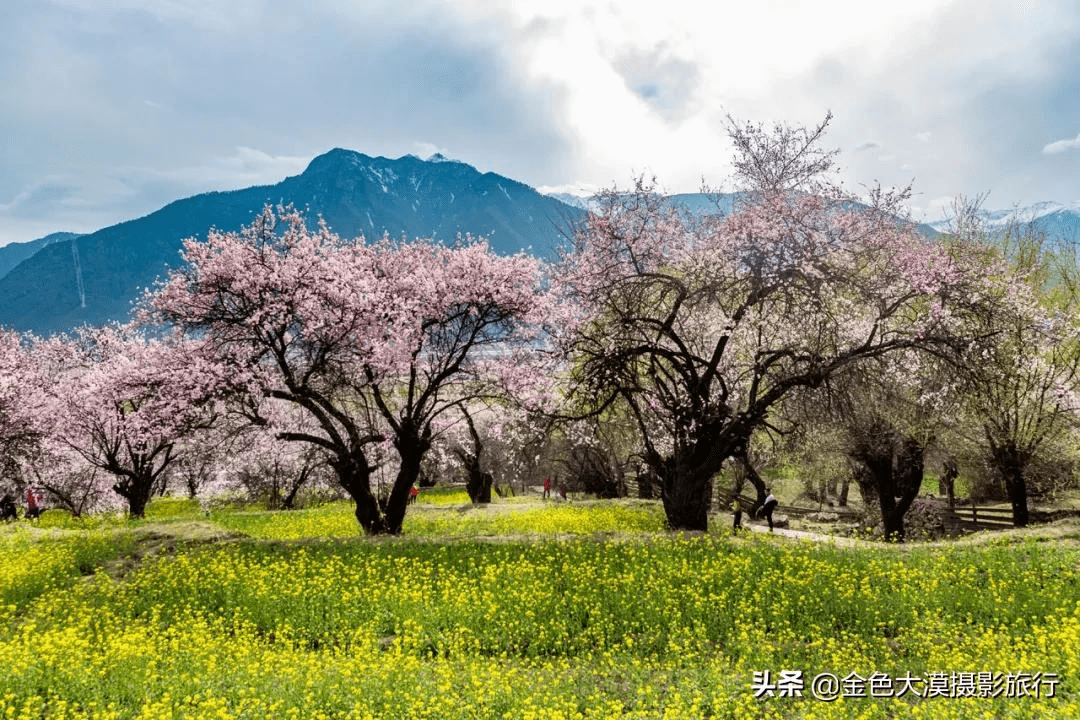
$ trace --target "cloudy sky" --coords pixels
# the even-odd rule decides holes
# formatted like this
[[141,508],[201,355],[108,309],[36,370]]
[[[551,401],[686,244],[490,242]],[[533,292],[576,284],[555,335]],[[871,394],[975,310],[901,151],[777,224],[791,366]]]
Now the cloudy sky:
[[696,191],[703,181],[722,189],[730,169],[724,118],[808,125],[834,112],[827,143],[841,150],[840,163],[846,184],[914,185],[913,212],[938,218],[952,195],[991,192],[986,205],[994,210],[1044,200],[1080,202],[1080,15],[1073,0],[907,0],[900,2],[821,0],[594,2],[575,0],[340,1],[336,0],[2,0],[0,15],[0,244],[63,230],[86,232],[153,211],[171,200],[201,192],[273,183],[301,171],[312,157],[336,146],[384,156],[443,154],[539,187],[627,185],[636,173],[653,173],[669,192]]

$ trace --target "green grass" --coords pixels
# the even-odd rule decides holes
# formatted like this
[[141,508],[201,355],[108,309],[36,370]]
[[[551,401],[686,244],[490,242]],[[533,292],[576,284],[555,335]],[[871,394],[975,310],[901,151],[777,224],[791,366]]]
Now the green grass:
[[[761,535],[670,535],[657,504],[637,502],[544,503],[536,501],[474,509],[413,505],[402,539],[360,537],[349,505],[337,504],[295,512],[219,511],[208,518],[179,503],[163,504],[144,522],[42,529],[21,523],[0,530],[0,718],[83,717],[517,718],[1074,717],[1080,715],[1080,556],[1066,526],[997,537],[1016,541],[848,549]],[[1056,699],[849,699],[831,704],[807,698],[754,698],[750,686],[754,671],[857,673],[1046,672],[1060,675]]]

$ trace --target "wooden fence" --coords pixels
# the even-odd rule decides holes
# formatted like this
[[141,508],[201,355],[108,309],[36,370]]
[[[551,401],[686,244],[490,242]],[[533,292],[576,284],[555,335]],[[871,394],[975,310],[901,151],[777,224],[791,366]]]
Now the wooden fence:
[[835,506],[808,507],[785,505],[781,505],[777,508],[779,513],[791,516],[802,517],[816,513],[829,513],[837,515],[839,519],[847,521],[854,520],[860,517],[860,513],[847,507]]
[[1013,527],[1013,513],[1011,507],[979,507],[973,506],[959,506],[948,512],[946,516],[946,523],[952,529],[972,531],[979,530],[1001,530]]

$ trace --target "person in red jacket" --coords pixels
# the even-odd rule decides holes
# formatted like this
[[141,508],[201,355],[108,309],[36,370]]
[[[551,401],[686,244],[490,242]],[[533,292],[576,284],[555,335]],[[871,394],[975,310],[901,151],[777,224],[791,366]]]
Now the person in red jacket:
[[26,516],[29,519],[35,519],[39,517],[41,513],[41,509],[37,502],[37,497],[34,489],[28,486],[26,492],[27,509]]

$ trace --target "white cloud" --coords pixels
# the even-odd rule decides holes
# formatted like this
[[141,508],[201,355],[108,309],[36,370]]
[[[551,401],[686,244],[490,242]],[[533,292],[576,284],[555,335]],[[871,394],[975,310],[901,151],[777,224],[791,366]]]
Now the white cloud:
[[260,150],[242,146],[237,146],[233,155],[210,157],[204,163],[162,170],[138,167],[122,169],[118,172],[123,176],[169,181],[197,191],[237,189],[255,185],[275,184],[287,176],[301,173],[310,161],[311,157],[275,156]]
[[422,159],[426,159],[436,154],[442,155],[444,157],[454,159],[454,157],[450,151],[445,148],[430,142],[422,141],[414,141],[413,146],[414,150],[413,154]]
[[541,186],[535,189],[542,194],[549,195],[571,195],[579,197],[591,197],[599,192],[603,189],[596,184],[584,182],[580,182],[551,186]]
[[1048,155],[1064,153],[1070,150],[1080,150],[1080,133],[1075,139],[1058,140],[1043,147],[1042,153]]
[[70,185],[71,179],[63,175],[47,175],[22,188],[7,202],[0,202],[0,214],[10,213],[31,202],[35,196],[51,187]]
[[[0,123],[9,142],[0,143],[0,219],[4,224],[36,218],[60,228],[88,229],[143,214],[186,194],[276,182],[303,169],[311,154],[342,146],[373,155],[444,155],[550,189],[575,179],[594,187],[626,186],[637,173],[652,174],[671,192],[696,191],[704,180],[721,185],[731,174],[725,119],[810,124],[835,111],[825,144],[846,149],[839,159],[845,183],[915,184],[918,201],[993,188],[1002,205],[1078,193],[1067,163],[1042,161],[1031,149],[1047,138],[1071,136],[1080,101],[1073,101],[1080,22],[1073,0],[1015,3],[1010,0],[908,0],[902,4],[850,0],[729,2],[610,0],[456,0],[281,3],[257,0],[52,0],[3,6],[10,42],[0,43]],[[1080,148],[1080,136],[1045,145],[1046,156]],[[1027,120],[1034,112],[1046,121],[1035,132]]]

